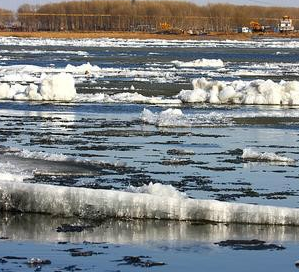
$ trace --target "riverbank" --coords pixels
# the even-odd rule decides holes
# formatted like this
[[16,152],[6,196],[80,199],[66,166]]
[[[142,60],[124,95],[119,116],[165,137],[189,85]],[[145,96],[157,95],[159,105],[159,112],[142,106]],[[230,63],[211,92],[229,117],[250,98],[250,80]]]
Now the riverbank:
[[127,39],[139,39],[143,40],[150,39],[180,40],[241,40],[239,41],[254,39],[259,37],[263,38],[299,38],[299,33],[286,34],[276,33],[252,33],[248,34],[238,33],[224,33],[214,32],[204,35],[175,34],[160,34],[140,32],[112,32],[108,31],[90,32],[8,32],[2,31],[0,33],[0,37],[9,37],[32,38],[36,38],[79,39],[93,39],[104,38]]

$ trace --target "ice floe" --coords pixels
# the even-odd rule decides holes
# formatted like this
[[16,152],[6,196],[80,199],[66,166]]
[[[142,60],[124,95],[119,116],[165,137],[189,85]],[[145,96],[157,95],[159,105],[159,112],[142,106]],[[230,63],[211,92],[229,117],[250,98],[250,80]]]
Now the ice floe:
[[10,148],[2,148],[1,153],[7,156],[11,156],[12,159],[17,158],[21,158],[25,159],[45,161],[52,162],[68,162],[76,164],[82,164],[86,166],[106,166],[117,167],[121,168],[126,166],[126,163],[121,161],[109,162],[102,161],[97,158],[83,158],[79,156],[70,155],[66,155],[61,153],[52,153],[41,151],[35,151],[26,149]]
[[191,124],[180,109],[174,109],[170,108],[166,110],[159,113],[154,113],[147,109],[144,109],[140,117],[143,122],[156,125],[160,127],[187,127],[191,125]]
[[266,161],[273,162],[279,162],[290,163],[294,163],[295,161],[294,159],[278,155],[274,153],[268,152],[259,152],[255,151],[250,148],[247,148],[243,150],[242,158],[245,160],[252,161],[259,161],[268,162]]
[[21,158],[32,159],[42,160],[51,161],[75,161],[75,158],[59,153],[50,153],[39,151],[32,151],[25,149],[20,150],[18,149],[7,149],[6,152],[8,154],[12,154]]
[[199,59],[192,61],[185,62],[183,61],[179,61],[177,60],[171,62],[175,65],[175,66],[183,68],[198,67],[222,67],[224,66],[224,62],[220,59],[208,59],[202,58],[204,59]]
[[202,220],[217,222],[284,225],[299,225],[299,209],[291,208],[222,202],[213,200],[204,200],[184,198],[178,195],[169,194],[169,188],[165,190],[159,195],[151,194],[151,190],[143,190],[143,192],[129,192],[110,190],[96,190],[90,189],[26,183],[0,181],[0,209],[6,211],[14,211],[38,213],[44,213],[69,217],[75,216],[92,219],[101,219],[104,217],[127,218],[186,220],[198,221]]
[[186,156],[191,156],[195,155],[195,152],[191,149],[171,149],[167,151],[167,154],[171,155]]
[[22,85],[18,84],[10,85],[6,83],[0,84],[0,99],[19,100],[42,101],[40,100],[53,101],[70,101],[74,99],[76,95],[76,92],[74,78],[70,74],[60,73],[61,74],[47,76],[42,80],[40,85],[31,84],[27,86]]
[[168,67],[151,67],[153,66],[133,68],[123,67],[102,67],[95,65],[93,65],[88,62],[76,66],[68,63],[65,67],[55,67],[53,64],[45,67],[34,65],[6,65],[0,66],[0,82],[29,82],[40,83],[43,78],[47,75],[62,73],[70,73],[75,78],[77,82],[92,80],[96,83],[95,79],[100,79],[105,77],[110,78],[118,77],[130,78],[135,81],[154,81],[162,83],[165,82],[173,82],[180,77],[176,74],[177,70],[175,67],[170,68]]
[[145,96],[136,92],[132,93],[128,92],[123,92],[125,93],[118,93],[113,95],[109,95],[105,93],[89,94],[77,94],[75,101],[76,102],[90,102],[111,103],[134,103],[155,104],[181,104],[181,101],[179,99],[169,98],[150,96],[152,97]]
[[[175,96],[170,97],[164,96],[145,96],[137,92],[138,90],[130,82],[128,86],[123,87],[123,90],[128,92],[109,94],[102,92],[107,90],[105,86],[97,86],[96,92],[92,94],[87,94],[82,92],[76,95],[76,91],[73,85],[76,83],[85,82],[98,85],[98,79],[118,77],[116,78],[128,78],[132,81],[164,83],[174,82],[181,77],[179,70],[175,68],[158,68],[151,67],[144,69],[113,68],[101,67],[87,63],[76,66],[69,64],[65,67],[60,68],[52,67],[43,67],[31,65],[22,65],[0,66],[0,88],[0,99],[29,100],[45,100],[81,102],[118,103],[172,104],[191,103],[234,104],[271,105],[299,105],[299,81],[285,81],[275,82],[271,80],[256,80],[250,81],[236,80],[231,82],[223,81],[209,80],[204,77],[192,80],[193,89],[182,90]],[[256,70],[248,71],[245,69],[240,73],[259,74],[266,74],[261,70]],[[269,69],[275,69],[282,64],[272,64]],[[267,64],[261,65],[267,69]],[[172,69],[176,69],[173,71],[167,71],[165,70]],[[252,67],[261,69],[257,65]]]
[[242,81],[242,80],[230,82],[220,81],[210,81],[205,78],[201,78],[193,80],[193,90],[182,90],[177,96],[182,102],[191,103],[200,103],[205,102],[215,104],[247,104],[270,105],[299,105],[299,81],[283,81],[276,83],[271,80],[266,80]]
[[145,123],[154,125],[160,127],[190,127],[217,126],[222,125],[227,126],[232,125],[232,120],[221,113],[213,112],[207,113],[189,114],[185,114],[179,109],[170,108],[158,113],[153,112],[148,109],[144,109],[140,115],[140,119]]

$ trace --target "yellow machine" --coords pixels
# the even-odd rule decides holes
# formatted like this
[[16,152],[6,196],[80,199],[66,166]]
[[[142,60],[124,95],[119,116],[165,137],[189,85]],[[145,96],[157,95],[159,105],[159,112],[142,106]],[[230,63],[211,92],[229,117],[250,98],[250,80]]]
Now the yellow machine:
[[260,23],[253,21],[250,22],[250,27],[253,32],[260,32],[264,31],[264,28],[263,27]]
[[165,22],[161,23],[160,22],[160,26],[161,30],[166,31],[171,29],[171,25],[169,23]]

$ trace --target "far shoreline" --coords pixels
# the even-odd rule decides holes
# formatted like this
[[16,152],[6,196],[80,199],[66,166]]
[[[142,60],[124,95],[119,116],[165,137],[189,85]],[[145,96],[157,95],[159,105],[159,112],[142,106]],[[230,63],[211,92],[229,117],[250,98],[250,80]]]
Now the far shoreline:
[[175,34],[161,34],[141,32],[131,32],[109,31],[87,32],[38,32],[18,32],[0,31],[0,37],[6,37],[29,38],[41,38],[64,39],[97,39],[101,38],[120,39],[134,39],[147,40],[151,39],[170,40],[231,40],[246,41],[254,39],[263,38],[280,38],[299,39],[299,33],[287,33],[289,34],[281,33],[232,33],[214,32],[204,35]]

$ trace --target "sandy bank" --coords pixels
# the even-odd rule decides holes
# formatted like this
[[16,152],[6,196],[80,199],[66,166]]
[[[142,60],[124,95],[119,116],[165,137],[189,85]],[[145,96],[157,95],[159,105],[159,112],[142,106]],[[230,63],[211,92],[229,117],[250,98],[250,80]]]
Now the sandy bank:
[[10,36],[15,37],[50,38],[54,38],[77,39],[82,39],[89,38],[87,39],[106,38],[111,38],[134,39],[155,39],[178,40],[205,40],[209,39],[214,40],[248,40],[260,37],[289,38],[299,38],[299,33],[285,34],[273,33],[251,34],[229,33],[211,33],[207,35],[194,35],[182,34],[178,35],[172,34],[156,34],[140,32],[111,32],[107,31],[97,32],[4,32],[0,32],[0,37],[6,37]]

